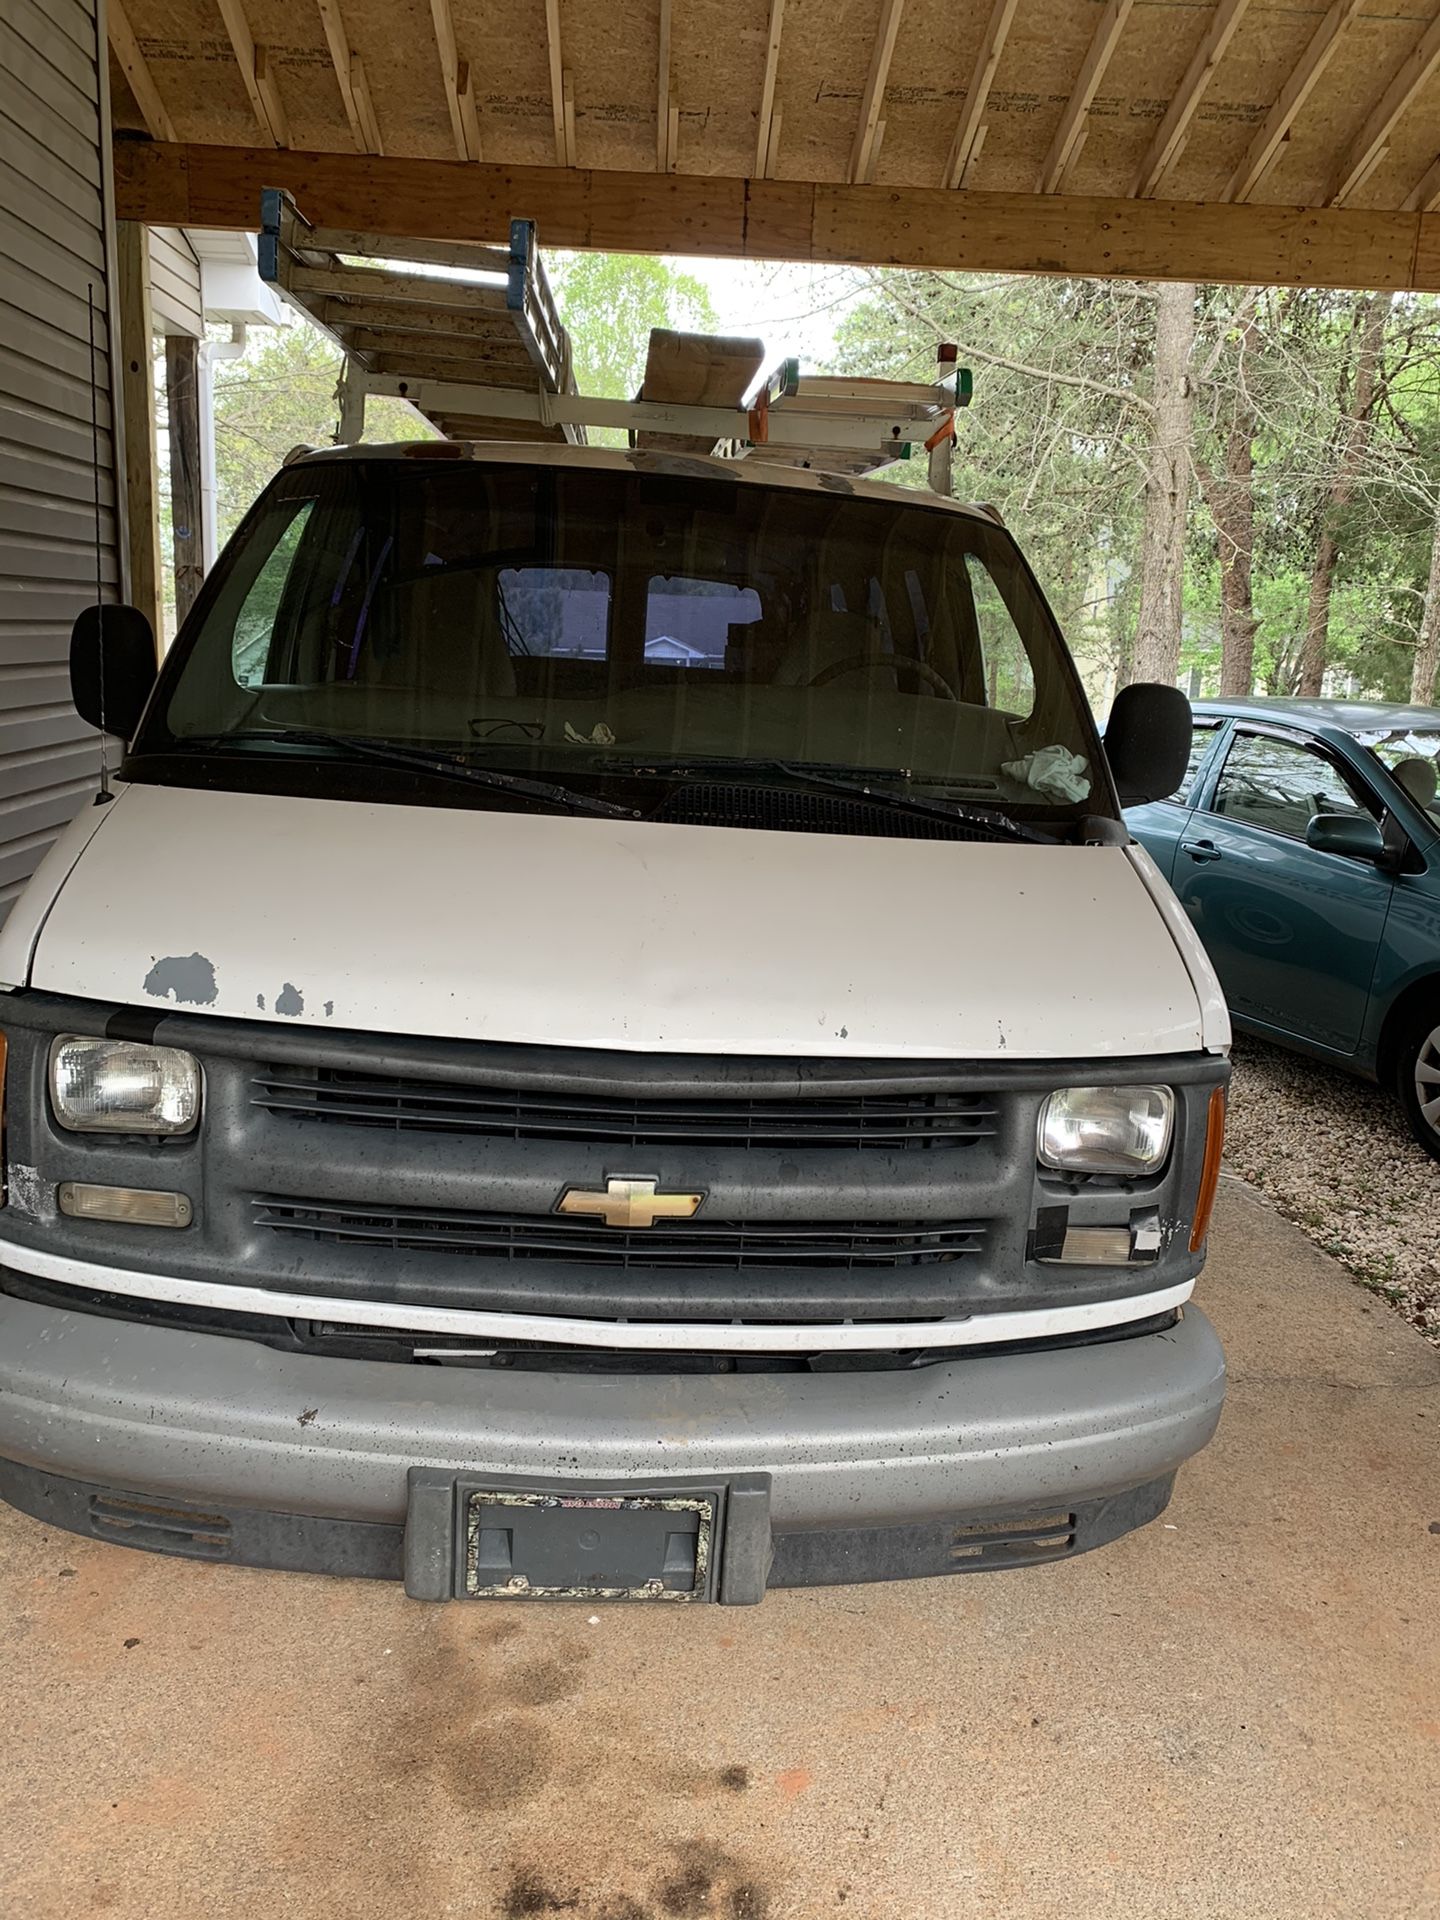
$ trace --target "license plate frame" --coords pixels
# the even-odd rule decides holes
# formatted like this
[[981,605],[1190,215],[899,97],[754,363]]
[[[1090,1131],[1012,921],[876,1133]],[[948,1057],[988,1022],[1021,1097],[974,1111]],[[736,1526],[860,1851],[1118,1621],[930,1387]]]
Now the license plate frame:
[[745,1476],[732,1481],[590,1484],[411,1468],[405,1538],[405,1585],[412,1598],[689,1605],[756,1601],[762,1596],[771,1555],[768,1476]]

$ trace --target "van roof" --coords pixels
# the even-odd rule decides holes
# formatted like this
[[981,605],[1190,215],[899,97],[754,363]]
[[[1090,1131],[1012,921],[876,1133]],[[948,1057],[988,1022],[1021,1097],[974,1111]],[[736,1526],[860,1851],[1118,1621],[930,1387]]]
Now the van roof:
[[993,525],[1004,525],[996,508],[951,500],[922,489],[905,489],[879,481],[797,467],[762,458],[733,458],[650,449],[627,450],[565,445],[426,440],[420,441],[295,449],[285,466],[323,462],[380,461],[427,466],[448,460],[617,471],[630,470],[679,478],[715,478],[755,485],[842,494],[894,505],[901,502],[982,519]]

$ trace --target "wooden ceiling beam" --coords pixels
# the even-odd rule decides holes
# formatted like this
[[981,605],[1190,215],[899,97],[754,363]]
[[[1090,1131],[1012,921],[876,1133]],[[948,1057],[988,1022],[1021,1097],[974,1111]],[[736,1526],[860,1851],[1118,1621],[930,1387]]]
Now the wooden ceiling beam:
[[994,0],[965,97],[965,104],[946,164],[942,185],[951,188],[966,186],[984,139],[984,112],[1017,8],[1019,0]]
[[860,118],[851,155],[849,177],[852,184],[862,184],[870,180],[878,150],[877,130],[881,122],[886,85],[904,9],[904,0],[883,0],[869,74],[862,96]]
[[785,0],[770,0],[765,66],[757,128],[755,175],[763,180],[771,175],[776,140],[772,135],[778,116],[776,104],[776,89],[783,25]]
[[175,141],[176,134],[121,0],[109,0],[107,11],[109,43],[128,82],[147,128],[154,140]]
[[1338,48],[1341,37],[1358,12],[1363,0],[1335,0],[1328,10],[1220,198],[1225,203],[1247,202],[1279,155],[1295,121],[1318,84]]
[[1041,171],[1040,192],[1053,195],[1059,190],[1086,137],[1089,111],[1132,9],[1135,0],[1109,0],[1096,27],[1080,73]]
[[459,54],[450,0],[430,0],[433,24],[448,114],[457,156],[461,161],[476,162],[481,158],[479,130],[468,63],[462,61]]
[[1440,16],[1421,35],[1348,149],[1333,180],[1329,197],[1331,205],[1341,205],[1355,192],[1383,158],[1393,129],[1440,66]]
[[[359,155],[158,143],[120,139],[112,149],[117,217],[163,225],[255,229],[262,188],[283,187],[314,227],[488,243],[506,238],[514,209],[524,207],[550,246],[724,257],[1128,278],[1440,292],[1440,214],[1206,203],[749,180],[735,177],[509,166]],[[420,297],[434,302],[436,282]]]
[[240,0],[216,0],[253,110],[261,132],[275,147],[283,149],[290,145],[288,127],[267,49],[255,44]]
[[1186,69],[1172,101],[1141,166],[1132,192],[1139,198],[1155,194],[1168,171],[1176,162],[1187,138],[1189,126],[1218,67],[1249,6],[1251,0],[1220,0],[1208,29]]

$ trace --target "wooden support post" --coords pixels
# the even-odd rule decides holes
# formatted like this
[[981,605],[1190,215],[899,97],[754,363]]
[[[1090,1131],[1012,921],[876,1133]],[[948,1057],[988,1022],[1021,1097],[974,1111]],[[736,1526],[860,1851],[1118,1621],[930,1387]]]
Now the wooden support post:
[[335,438],[336,445],[356,445],[363,437],[365,420],[366,392],[364,378],[348,355],[343,364],[337,390],[339,417]]
[[116,290],[121,356],[119,389],[124,433],[128,600],[150,620],[158,642],[161,631],[160,561],[154,383],[152,368],[152,331],[147,228],[137,222],[119,221],[116,230]]
[[204,577],[199,378],[200,340],[187,334],[166,336],[166,380],[176,625],[178,629],[193,603]]

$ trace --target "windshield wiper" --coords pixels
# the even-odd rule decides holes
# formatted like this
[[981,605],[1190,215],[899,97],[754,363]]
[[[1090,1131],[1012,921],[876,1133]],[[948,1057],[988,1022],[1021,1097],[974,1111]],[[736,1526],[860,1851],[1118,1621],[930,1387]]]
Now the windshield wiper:
[[672,757],[626,759],[608,755],[598,763],[613,771],[653,772],[672,776],[701,771],[708,777],[727,774],[750,775],[777,774],[805,786],[852,795],[896,810],[990,830],[997,835],[1039,844],[1059,844],[1056,836],[1018,822],[998,808],[971,806],[874,785],[873,779],[848,768],[821,763],[796,763],[776,758]]
[[563,785],[476,765],[463,756],[443,751],[410,747],[364,736],[294,728],[251,730],[179,739],[171,744],[170,750],[223,750],[231,746],[263,746],[271,744],[313,747],[397,769],[410,770],[539,801],[573,812],[631,819],[640,818],[639,810],[589,796]]

